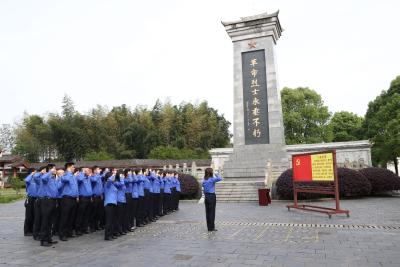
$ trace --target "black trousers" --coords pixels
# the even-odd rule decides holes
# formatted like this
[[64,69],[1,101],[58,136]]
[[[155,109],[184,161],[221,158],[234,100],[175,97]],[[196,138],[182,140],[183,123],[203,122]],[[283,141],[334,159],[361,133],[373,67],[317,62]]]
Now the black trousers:
[[161,216],[163,215],[163,201],[164,193],[164,189],[160,189],[159,201],[158,206],[158,215]]
[[85,197],[81,196],[80,198],[79,196],[79,202],[77,206],[76,218],[75,223],[75,230],[78,232],[86,232],[88,228],[89,212],[90,212],[91,204],[91,197]]
[[152,203],[152,214],[153,216],[151,217],[155,218],[158,214],[158,205],[159,193],[151,193]]
[[76,205],[76,198],[65,196],[60,200],[60,213],[61,211],[60,219],[60,223],[59,234],[60,238],[62,237],[66,237],[72,235],[72,231],[73,225],[75,219]]
[[144,220],[150,220],[150,191],[148,189],[144,189],[144,195],[145,193],[144,200]]
[[175,210],[176,202],[176,188],[171,188],[171,197],[170,208],[171,210]]
[[145,207],[145,200],[144,196],[139,196],[138,202],[137,213],[137,225],[140,225],[144,223],[144,219],[145,213],[144,209]]
[[104,207],[103,200],[101,196],[93,196],[93,200],[91,214],[90,222],[90,226],[92,230],[97,230],[104,225]]
[[215,220],[216,200],[216,195],[213,193],[205,193],[205,202],[206,218],[208,231],[211,231],[215,229]]
[[178,190],[176,193],[176,204],[175,209],[178,210],[179,210],[179,205],[180,197],[180,193]]
[[25,202],[25,213],[24,230],[24,234],[29,234],[33,233],[34,215],[34,206],[36,199],[36,197],[28,197]]
[[45,241],[50,242],[51,240],[51,229],[54,213],[56,206],[56,199],[45,198],[41,198],[41,224],[40,237],[41,241]]
[[52,220],[52,235],[58,235],[59,228],[60,216],[61,215],[60,204],[61,199],[57,198],[56,201],[56,206],[53,213]]
[[117,205],[117,221],[115,225],[114,233],[121,233],[126,231],[126,229],[124,229],[124,219],[126,212],[126,204],[121,202],[118,202]]
[[125,194],[126,198],[126,204],[124,220],[124,226],[125,230],[126,230],[130,229],[133,225],[133,210],[132,212],[133,206],[132,208],[133,202],[132,195],[131,193],[127,193]]
[[117,206],[114,204],[107,204],[104,209],[105,213],[105,239],[111,239],[113,235],[114,231],[114,227],[116,219],[116,214]]
[[41,225],[41,210],[40,206],[41,202],[41,199],[37,198],[36,199],[34,203],[34,216],[33,233],[33,237],[35,238],[39,238]]
[[163,214],[166,214],[170,212],[170,208],[171,194],[169,193],[164,193],[163,200]]
[[138,224],[138,210],[139,198],[132,198],[132,227],[137,226]]

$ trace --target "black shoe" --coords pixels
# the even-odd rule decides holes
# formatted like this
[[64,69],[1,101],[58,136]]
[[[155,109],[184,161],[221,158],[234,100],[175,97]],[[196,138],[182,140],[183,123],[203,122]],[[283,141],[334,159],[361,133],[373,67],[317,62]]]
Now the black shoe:
[[112,241],[115,240],[111,237],[112,238],[108,237],[110,238],[105,238],[105,241]]
[[51,240],[49,241],[48,242],[48,243],[53,244],[57,244],[58,242],[59,241]]
[[61,236],[59,238],[60,241],[66,241],[69,239],[65,238],[67,237]]
[[112,236],[113,239],[117,239],[117,236],[115,235]]
[[217,229],[213,229],[212,231],[219,231]]
[[40,237],[37,236],[33,237],[35,239],[33,240],[40,241]]
[[41,245],[40,243],[41,246],[50,247],[51,245],[52,244],[46,241],[41,241]]
[[85,230],[87,231],[83,231],[83,234],[89,234],[89,231]]
[[82,234],[82,232],[78,231],[76,231],[75,234],[77,236],[81,236]]

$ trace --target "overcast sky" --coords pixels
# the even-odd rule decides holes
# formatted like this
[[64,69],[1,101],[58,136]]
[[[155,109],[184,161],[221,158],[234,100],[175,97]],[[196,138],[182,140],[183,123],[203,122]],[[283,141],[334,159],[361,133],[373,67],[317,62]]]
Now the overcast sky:
[[153,106],[157,98],[164,100],[168,98],[175,104],[185,101],[197,101],[206,100],[232,121],[233,111],[233,79],[232,44],[220,20],[234,20],[240,17],[279,10],[279,18],[284,31],[277,44],[278,78],[280,87],[310,87],[319,93],[332,112],[344,110],[364,115],[369,101],[373,100],[381,91],[388,88],[391,80],[400,74],[400,0],[320,1],[222,0],[199,0],[195,1],[153,0],[140,1],[126,0],[100,1],[78,0],[58,1],[54,0],[44,1],[0,0],[0,123],[12,123],[21,119],[24,111],[30,114],[44,114],[48,112],[59,112],[63,95],[68,94],[75,102],[77,110],[85,112],[97,104],[111,106],[127,104],[133,107],[138,104]]

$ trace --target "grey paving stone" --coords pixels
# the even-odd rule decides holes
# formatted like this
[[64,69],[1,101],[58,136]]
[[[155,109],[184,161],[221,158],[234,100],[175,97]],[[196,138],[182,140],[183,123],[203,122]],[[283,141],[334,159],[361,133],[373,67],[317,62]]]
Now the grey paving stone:
[[[360,225],[385,225],[400,226],[400,212],[398,208],[399,198],[368,198],[364,199],[342,201],[342,207],[351,210],[351,218],[333,216],[331,220],[319,214],[299,212],[287,212],[285,208],[286,202],[274,202],[272,206],[260,207],[253,203],[217,203],[216,225],[219,231],[210,234],[206,231],[204,211],[204,206],[193,202],[182,202],[180,211],[164,217],[160,220],[112,242],[103,242],[103,231],[72,239],[67,242],[61,242],[50,248],[40,247],[38,242],[22,235],[24,211],[23,202],[0,205],[0,265],[15,266],[246,266],[341,266],[400,266],[400,230],[319,228],[311,227],[277,226],[265,225],[269,223],[296,223]],[[332,202],[319,202],[316,204],[330,206]]]

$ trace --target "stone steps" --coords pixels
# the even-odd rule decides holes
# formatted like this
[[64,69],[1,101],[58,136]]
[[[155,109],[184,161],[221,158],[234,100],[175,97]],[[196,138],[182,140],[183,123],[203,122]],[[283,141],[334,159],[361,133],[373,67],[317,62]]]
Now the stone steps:
[[235,179],[228,178],[223,181],[216,184],[217,201],[222,202],[258,202],[258,188],[264,188],[264,178],[259,177],[255,179],[251,178],[233,178]]

